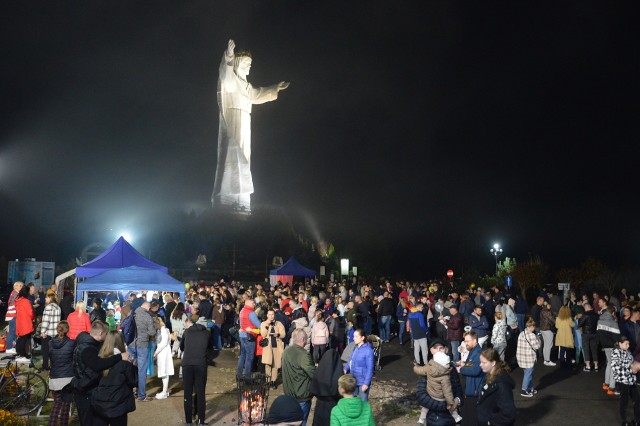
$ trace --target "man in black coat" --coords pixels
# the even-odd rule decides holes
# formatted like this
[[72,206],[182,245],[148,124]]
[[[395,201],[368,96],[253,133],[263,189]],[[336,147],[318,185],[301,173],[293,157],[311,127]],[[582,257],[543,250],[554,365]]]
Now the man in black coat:
[[[192,423],[192,411],[194,403],[197,407],[197,413],[200,424],[204,424],[206,403],[205,396],[205,390],[207,379],[207,360],[206,355],[210,337],[207,328],[197,322],[198,317],[192,317],[187,319],[182,339],[180,344],[180,348],[183,352],[182,365],[182,370],[184,393],[184,404],[185,420],[188,425]],[[193,399],[193,393],[194,387],[196,394],[195,402]]]
[[199,293],[198,315],[208,320],[212,318],[213,305],[209,299],[207,294],[204,290]]

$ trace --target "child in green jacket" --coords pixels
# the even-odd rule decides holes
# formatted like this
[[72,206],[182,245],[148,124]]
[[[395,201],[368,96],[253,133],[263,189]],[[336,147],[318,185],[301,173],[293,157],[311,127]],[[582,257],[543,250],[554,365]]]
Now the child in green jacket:
[[354,397],[354,393],[356,388],[356,379],[352,374],[347,374],[340,377],[338,381],[339,392],[342,397],[338,402],[337,406],[332,409],[330,424],[332,426],[375,426],[375,422],[373,416],[371,408],[368,402],[364,402],[358,397]]

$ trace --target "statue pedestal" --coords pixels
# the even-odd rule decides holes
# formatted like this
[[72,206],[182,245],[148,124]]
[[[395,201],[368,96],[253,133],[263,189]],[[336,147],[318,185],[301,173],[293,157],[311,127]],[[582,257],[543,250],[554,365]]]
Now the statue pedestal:
[[229,195],[222,195],[214,197],[212,204],[214,210],[226,213],[229,213],[241,215],[249,215],[251,212],[251,205],[250,194]]

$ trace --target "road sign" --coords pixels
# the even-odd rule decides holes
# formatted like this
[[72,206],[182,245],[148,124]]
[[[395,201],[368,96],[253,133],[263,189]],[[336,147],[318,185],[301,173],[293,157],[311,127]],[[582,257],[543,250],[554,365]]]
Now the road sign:
[[506,285],[507,287],[511,287],[512,285],[512,277],[509,275],[507,275],[506,278]]
[[450,269],[450,270],[447,271],[447,276],[449,279],[453,278],[454,274],[454,271]]
[[558,289],[561,290],[569,290],[570,288],[570,283],[558,283]]

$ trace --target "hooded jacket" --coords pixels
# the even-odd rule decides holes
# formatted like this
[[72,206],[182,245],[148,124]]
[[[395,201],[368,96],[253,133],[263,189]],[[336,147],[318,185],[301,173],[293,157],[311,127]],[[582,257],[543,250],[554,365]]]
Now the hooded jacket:
[[515,384],[512,378],[506,372],[498,375],[494,381],[490,384],[484,383],[482,387],[478,398],[476,411],[477,423],[479,425],[509,426],[515,424],[516,413],[516,409],[513,397],[513,391]]
[[336,407],[331,410],[331,420],[330,424],[333,426],[366,426],[375,425],[374,419],[370,405],[357,397],[352,397],[350,398],[344,398],[339,401]]

